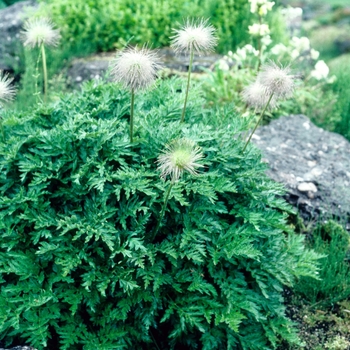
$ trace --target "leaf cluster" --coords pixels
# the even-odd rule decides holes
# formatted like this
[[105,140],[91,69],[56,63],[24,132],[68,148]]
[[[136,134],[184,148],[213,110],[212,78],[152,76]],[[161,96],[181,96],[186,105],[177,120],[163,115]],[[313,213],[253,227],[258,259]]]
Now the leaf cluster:
[[315,281],[307,277],[302,277],[295,287],[295,292],[305,297],[312,305],[325,306],[329,306],[350,296],[350,272],[349,259],[350,245],[349,236],[345,229],[339,224],[332,220],[324,224],[319,224],[313,232],[312,238],[309,242],[309,246],[324,257],[320,261],[320,267],[319,279]]
[[[304,249],[302,237],[295,234],[286,223],[286,217],[291,209],[278,195],[283,194],[283,187],[267,178],[259,151],[251,146],[242,154],[243,143],[239,135],[247,129],[247,122],[235,115],[233,106],[207,110],[197,88],[191,90],[186,119],[188,123],[179,124],[184,93],[181,79],[170,79],[158,83],[157,88],[137,95],[135,109],[135,142],[130,145],[128,131],[130,96],[116,85],[90,83],[85,85],[82,92],[65,96],[56,104],[48,107],[43,105],[24,113],[8,111],[4,116],[5,139],[0,145],[0,339],[11,345],[22,339],[38,349],[58,347],[62,349],[174,349],[180,346],[190,349],[272,349],[283,339],[292,342],[299,342],[293,326],[286,316],[281,293],[284,285],[292,286],[297,276],[315,276],[318,254]],[[205,167],[199,176],[186,175],[174,185],[158,234],[153,240],[153,231],[158,221],[168,184],[160,178],[155,163],[160,152],[169,141],[180,136],[194,140],[203,150]]]
[[[184,0],[165,1],[149,0],[140,1],[130,0],[92,0],[88,1],[78,0],[74,1],[68,0],[41,1],[40,14],[51,17],[54,23],[60,28],[64,45],[83,46],[88,43],[90,52],[103,51],[108,51],[118,48],[123,48],[126,43],[142,45],[147,42],[157,47],[169,46],[172,34],[172,28],[177,27],[187,18],[210,18],[210,23],[217,28],[217,33],[219,38],[218,51],[222,53],[235,49],[237,45],[249,42],[249,35],[247,30],[237,30],[237,28],[246,28],[253,21],[253,17],[249,10],[249,3],[244,0],[197,0],[189,2]],[[279,24],[271,19],[272,31],[280,33]]]

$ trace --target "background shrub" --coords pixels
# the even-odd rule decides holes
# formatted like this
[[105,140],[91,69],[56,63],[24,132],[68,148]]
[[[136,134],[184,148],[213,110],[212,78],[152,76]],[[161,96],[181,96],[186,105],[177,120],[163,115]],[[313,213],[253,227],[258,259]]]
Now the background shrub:
[[[295,235],[285,220],[290,207],[275,195],[282,194],[282,187],[268,179],[258,150],[250,146],[245,154],[241,153],[243,144],[237,135],[246,129],[246,121],[237,117],[232,108],[205,110],[197,89],[192,90],[187,117],[191,124],[179,124],[183,97],[181,80],[172,80],[160,82],[157,89],[136,96],[135,144],[130,145],[128,132],[129,94],[111,85],[86,84],[82,92],[63,97],[61,101],[50,107],[41,106],[26,113],[9,112],[4,116],[5,142],[0,142],[0,247],[0,334],[9,346],[24,340],[35,348],[86,349],[174,349],[177,345],[191,349],[235,349],[240,345],[243,349],[258,350],[274,348],[281,339],[298,342],[292,323],[286,318],[281,292],[284,285],[292,285],[296,276],[315,276],[317,254],[304,249],[302,236]],[[168,183],[161,180],[155,162],[164,145],[180,135],[190,138],[203,148],[205,169],[199,177],[185,176],[173,187],[163,222],[155,239],[151,242],[152,232],[158,220]]]
[[349,255],[350,245],[349,236],[346,230],[340,225],[333,221],[331,221],[324,225],[320,224],[314,231],[309,245],[317,252],[325,256],[320,260],[321,268],[318,281],[311,280],[307,277],[302,277],[295,287],[295,291],[301,295],[307,300],[313,304],[325,306],[332,305],[338,301],[348,298],[350,295],[350,274]]
[[[189,2],[185,0],[164,1],[148,0],[143,1],[127,0],[92,0],[87,2],[82,0],[73,1],[69,0],[49,0],[41,3],[41,13],[50,16],[63,33],[63,42],[65,46],[79,47],[81,53],[87,52],[106,51],[124,47],[126,43],[142,45],[147,42],[156,47],[169,46],[172,27],[177,27],[188,17],[198,18],[199,17],[210,18],[210,23],[216,27],[219,38],[218,52],[224,52],[233,49],[238,45],[249,40],[248,27],[254,17],[250,12],[250,4],[244,0],[207,0],[201,1],[197,0]],[[277,36],[282,33],[281,26],[275,15],[271,15],[272,32]]]

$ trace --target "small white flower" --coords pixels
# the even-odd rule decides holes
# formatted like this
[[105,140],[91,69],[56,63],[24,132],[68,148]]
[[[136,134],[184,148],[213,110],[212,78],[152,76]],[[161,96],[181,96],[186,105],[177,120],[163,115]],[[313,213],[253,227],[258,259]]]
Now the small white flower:
[[258,12],[260,16],[266,15],[268,11],[271,11],[273,6],[276,3],[266,0],[249,0],[250,4],[250,9],[251,13],[256,13]]
[[285,8],[281,9],[281,13],[286,19],[290,21],[296,18],[301,17],[303,13],[303,9],[299,7],[287,7],[289,8]]
[[310,42],[308,38],[306,37],[293,37],[290,42],[293,48],[300,52],[301,53],[310,50]]
[[313,60],[317,60],[320,54],[319,51],[312,49],[310,51],[310,56]]
[[215,28],[211,25],[208,24],[208,20],[202,19],[198,21],[192,21],[188,19],[185,25],[180,29],[172,29],[175,35],[171,37],[172,41],[171,45],[175,52],[189,52],[193,49],[195,51],[199,54],[206,52],[210,52],[214,50],[218,40],[215,34]]
[[193,175],[197,175],[197,169],[204,166],[196,162],[204,158],[201,148],[195,145],[194,141],[187,139],[183,138],[174,140],[166,146],[164,151],[158,158],[157,162],[158,164],[158,168],[161,172],[161,177],[165,179],[169,174],[173,182],[178,180],[185,170],[186,171]]
[[49,46],[57,46],[60,38],[59,30],[53,28],[53,24],[50,19],[46,18],[33,18],[35,19],[30,19],[25,22],[22,33],[21,32],[25,46],[29,46],[33,48],[42,44]]
[[318,80],[326,79],[329,73],[329,68],[326,63],[322,60],[319,60],[315,65],[314,70],[311,71],[310,76]]
[[221,59],[217,61],[217,65],[218,69],[222,70],[223,71],[229,71],[230,68],[226,60],[225,59]]
[[125,50],[118,53],[116,58],[112,63],[111,74],[115,81],[122,83],[124,87],[133,90],[138,90],[146,88],[154,82],[157,76],[157,72],[160,68],[159,59],[157,53],[146,48],[139,49],[136,47],[134,48],[128,48]]
[[265,46],[266,47],[272,43],[272,39],[271,39],[270,35],[266,35],[262,37],[261,40],[261,44]]
[[0,76],[0,100],[4,101],[5,102],[9,101],[13,99],[15,94],[15,88],[11,84],[13,80],[13,78],[9,78],[8,74],[5,74],[1,73]]
[[[266,90],[264,86],[257,81],[256,81],[244,89],[242,93],[242,97],[245,103],[249,106],[258,110],[264,108],[268,101],[270,97],[270,96],[266,94]],[[277,101],[276,96],[273,96],[270,101],[269,106],[269,108],[273,108],[277,106]]]
[[271,2],[267,1],[267,2],[261,5],[258,11],[258,12],[260,16],[265,16],[269,10],[270,11],[271,11],[273,6],[275,3],[276,2]]
[[264,65],[258,75],[257,80],[261,84],[262,84],[265,90],[267,95],[271,95],[273,93],[276,98],[286,98],[292,95],[294,88],[294,76],[290,74],[290,67],[280,67],[271,61],[270,63]]
[[270,52],[274,55],[281,55],[287,52],[288,50],[288,49],[284,44],[280,43],[278,44],[277,44],[271,48]]
[[270,32],[269,26],[266,24],[260,24],[256,23],[248,27],[249,31],[249,34],[257,36],[263,36],[269,34]]

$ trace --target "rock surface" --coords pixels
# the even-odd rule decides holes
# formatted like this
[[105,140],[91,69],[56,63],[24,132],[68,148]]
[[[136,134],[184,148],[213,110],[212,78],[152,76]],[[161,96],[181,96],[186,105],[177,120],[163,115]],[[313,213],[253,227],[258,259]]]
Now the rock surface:
[[18,2],[4,9],[0,10],[0,70],[3,70],[13,72],[16,67],[19,63],[19,56],[22,50],[22,44],[20,40],[20,32],[22,28],[25,16],[28,11],[35,9],[37,5],[34,0]]
[[344,219],[346,216],[349,223],[350,207],[350,143],[341,135],[326,131],[312,124],[307,117],[300,115],[293,115],[272,121],[269,125],[258,128],[252,140],[262,150],[263,158],[269,165],[268,175],[273,179],[284,184],[287,190],[286,198],[288,202],[297,207],[302,217],[308,220],[317,217],[324,219],[335,216]]
[[[73,87],[79,86],[82,82],[93,79],[98,79],[105,76],[111,62],[115,59],[116,53],[103,53],[95,55],[82,59],[77,59],[72,62],[68,70],[68,83]],[[166,69],[168,74],[187,72],[189,67],[189,57],[184,55],[175,55],[174,51],[170,48],[164,48],[157,51],[160,58],[162,65]],[[202,72],[202,68],[211,69],[215,66],[214,65],[222,56],[215,54],[207,56],[195,57],[193,64],[193,72]]]

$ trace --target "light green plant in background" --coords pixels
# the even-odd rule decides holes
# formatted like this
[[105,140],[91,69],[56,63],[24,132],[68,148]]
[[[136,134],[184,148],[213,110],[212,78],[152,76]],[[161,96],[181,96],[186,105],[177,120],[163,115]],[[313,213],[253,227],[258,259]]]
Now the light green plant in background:
[[272,41],[270,37],[270,30],[269,26],[266,22],[266,16],[272,9],[275,3],[267,0],[249,0],[251,13],[256,14],[258,18],[258,23],[255,23],[249,26],[249,34],[257,39],[257,48],[259,57],[257,70],[259,70],[262,63],[263,57],[263,52],[266,48]]

